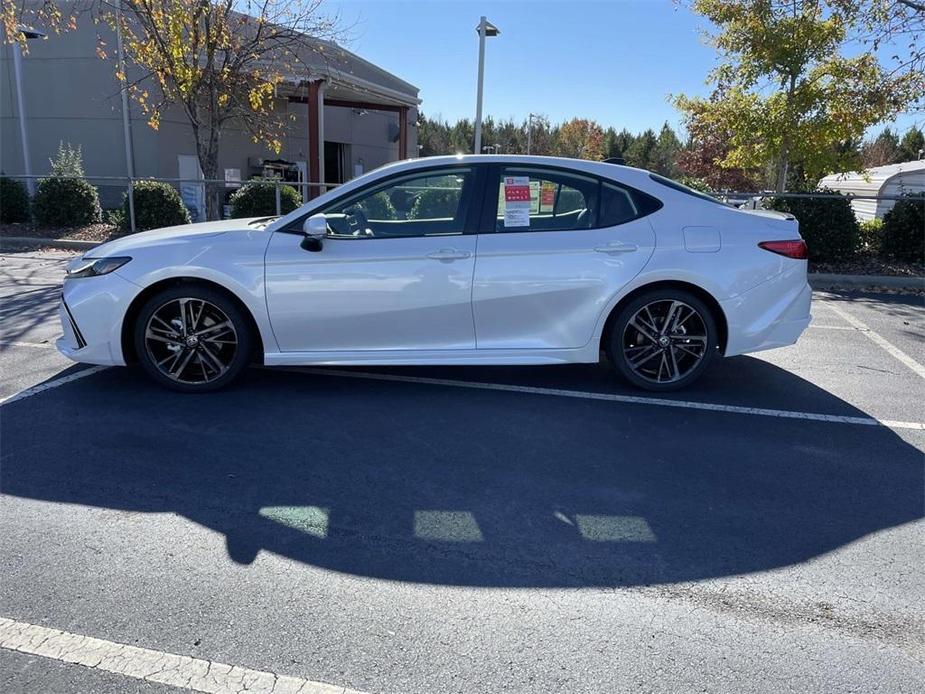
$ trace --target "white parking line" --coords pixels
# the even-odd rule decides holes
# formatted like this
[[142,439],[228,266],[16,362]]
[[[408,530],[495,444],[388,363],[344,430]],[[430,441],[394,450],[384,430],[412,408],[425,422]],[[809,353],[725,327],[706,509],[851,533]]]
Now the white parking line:
[[271,694],[363,694],[355,690],[291,676],[283,675],[118,643],[0,617],[0,647],[10,650],[83,666],[132,678],[159,683],[197,692],[236,694],[243,691]]
[[807,327],[815,329],[821,329],[836,330],[857,332],[859,329],[854,327],[846,326],[823,325],[811,324]]
[[833,415],[808,412],[758,408],[691,401],[687,401],[589,391],[578,391],[538,387],[409,376],[369,372],[347,371],[317,368],[292,368],[264,367],[270,370],[278,370],[296,373],[306,373],[327,376],[413,383],[482,390],[513,392],[582,399],[718,412],[734,414],[742,414],[833,423],[879,426],[898,429],[925,430],[925,423],[877,419],[872,417]]
[[911,357],[859,320],[831,301],[818,301],[830,309],[854,328],[866,335],[872,341],[916,373],[920,377],[925,378],[925,368]]
[[19,392],[5,398],[0,399],[0,406],[7,405],[78,380],[94,374],[104,370],[109,367],[103,366],[93,366],[63,377],[46,382]]

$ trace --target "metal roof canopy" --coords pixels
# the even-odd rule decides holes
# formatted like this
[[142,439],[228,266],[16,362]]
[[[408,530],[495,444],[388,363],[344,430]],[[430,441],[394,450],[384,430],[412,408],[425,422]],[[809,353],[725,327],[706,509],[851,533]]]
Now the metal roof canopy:
[[[848,195],[881,196],[895,196],[907,193],[925,193],[925,160],[912,161],[872,168],[865,171],[833,174],[820,179],[819,188],[826,188]],[[895,204],[895,200],[885,200],[867,199],[865,200],[852,200],[851,204],[857,218],[862,221],[883,217]]]

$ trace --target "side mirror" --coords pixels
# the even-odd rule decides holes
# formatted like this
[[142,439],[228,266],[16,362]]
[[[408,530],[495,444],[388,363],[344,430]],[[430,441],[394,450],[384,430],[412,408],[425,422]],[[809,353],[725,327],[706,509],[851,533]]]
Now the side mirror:
[[303,232],[308,239],[319,241],[323,239],[327,234],[328,230],[328,226],[326,218],[324,214],[320,213],[311,216],[306,219],[303,224]]

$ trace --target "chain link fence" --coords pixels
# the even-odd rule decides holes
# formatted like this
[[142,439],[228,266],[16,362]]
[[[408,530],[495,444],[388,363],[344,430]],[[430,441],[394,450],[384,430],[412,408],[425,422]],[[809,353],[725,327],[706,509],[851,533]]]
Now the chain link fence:
[[[276,178],[260,178],[243,181],[232,181],[221,179],[185,179],[181,178],[106,176],[85,175],[81,176],[56,176],[60,179],[82,180],[91,184],[97,191],[103,213],[103,221],[113,223],[124,220],[124,226],[132,232],[137,231],[134,189],[138,183],[150,181],[167,184],[176,189],[193,222],[209,221],[207,200],[210,195],[217,197],[218,215],[212,215],[213,218],[231,218],[232,212],[229,200],[231,195],[249,183],[259,182],[264,185],[272,185],[274,189],[274,199],[273,209],[267,210],[266,214],[282,215],[284,203],[281,191],[284,186],[295,189],[302,203],[340,185],[339,183],[322,183],[303,181],[289,181]],[[23,183],[29,192],[30,197],[34,197],[38,182],[52,176],[46,175],[4,175],[4,177]]]

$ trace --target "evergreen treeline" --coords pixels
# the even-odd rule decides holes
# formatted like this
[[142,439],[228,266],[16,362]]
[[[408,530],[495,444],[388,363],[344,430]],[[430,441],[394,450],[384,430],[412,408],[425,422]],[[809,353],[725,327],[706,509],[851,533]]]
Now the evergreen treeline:
[[[763,172],[718,171],[714,161],[721,153],[722,143],[678,134],[667,122],[657,131],[649,129],[636,134],[625,128],[603,127],[593,121],[575,118],[564,123],[552,124],[546,120],[534,118],[530,142],[530,154],[576,157],[590,159],[623,158],[627,165],[647,169],[701,188],[759,190],[767,185]],[[888,127],[870,141],[843,143],[843,147],[855,149],[865,168],[919,159],[925,146],[925,137],[920,129],[913,127],[901,136]],[[462,153],[471,153],[475,127],[470,119],[462,119],[453,123],[437,118],[429,118],[422,113],[419,117],[418,140],[421,156]],[[490,117],[483,120],[482,135],[483,151],[496,153],[525,154],[528,148],[528,134],[526,121],[496,120]],[[793,181],[794,186],[800,185],[801,181]]]

